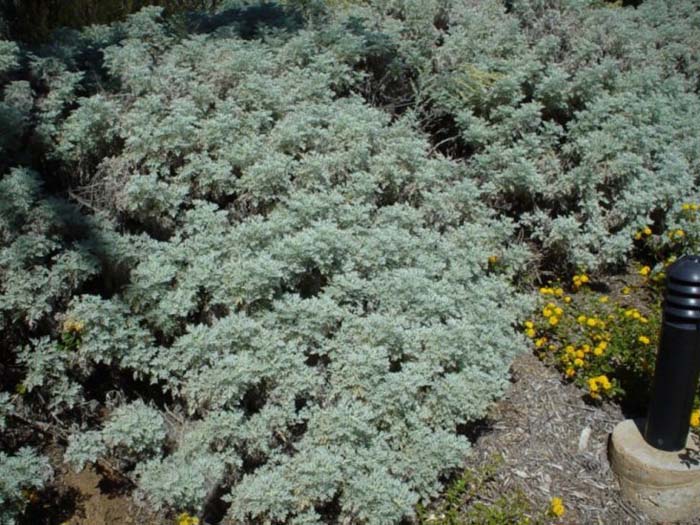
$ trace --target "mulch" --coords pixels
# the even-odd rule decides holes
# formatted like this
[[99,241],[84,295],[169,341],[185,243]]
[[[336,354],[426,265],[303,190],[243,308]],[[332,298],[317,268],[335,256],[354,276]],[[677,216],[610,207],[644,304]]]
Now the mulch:
[[[487,419],[491,424],[477,438],[467,467],[476,469],[493,461],[495,455],[503,456],[504,464],[483,488],[485,498],[520,490],[536,509],[547,509],[552,497],[562,497],[566,511],[561,523],[589,525],[646,524],[654,523],[621,499],[618,484],[608,461],[608,442],[610,434],[617,423],[626,418],[619,406],[609,403],[594,406],[584,401],[584,392],[574,385],[563,382],[558,371],[544,365],[534,354],[524,354],[517,358],[512,367],[512,383],[505,397],[493,406]],[[700,525],[700,509],[697,518],[686,523],[690,525]]]

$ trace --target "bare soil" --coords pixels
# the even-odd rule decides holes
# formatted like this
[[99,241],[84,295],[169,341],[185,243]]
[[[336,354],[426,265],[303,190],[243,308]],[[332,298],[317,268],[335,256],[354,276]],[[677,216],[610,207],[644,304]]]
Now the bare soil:
[[93,468],[87,468],[80,473],[66,472],[62,479],[65,487],[76,490],[80,497],[80,502],[74,514],[63,525],[120,525],[154,523],[158,523],[159,519],[156,515],[148,515],[144,510],[133,503],[129,494],[119,490],[107,483],[107,478],[99,474]]
[[107,473],[99,472],[92,467],[87,467],[77,474],[60,462],[60,451],[54,450],[49,453],[53,461],[55,472],[55,477],[50,487],[37,499],[31,502],[24,516],[23,525],[160,525],[171,524],[172,520],[166,521],[165,516],[148,510],[138,505],[133,501],[131,491]]

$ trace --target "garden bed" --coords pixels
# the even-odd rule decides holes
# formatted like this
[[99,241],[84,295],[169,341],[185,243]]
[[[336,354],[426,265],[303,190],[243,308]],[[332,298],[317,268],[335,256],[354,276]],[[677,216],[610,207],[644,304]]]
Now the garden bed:
[[[634,7],[600,0],[478,0],[287,0],[278,3],[227,0],[205,12],[176,14],[150,6],[112,24],[58,32],[44,47],[21,31],[14,10],[0,10],[0,129],[0,225],[0,520],[79,524],[133,520],[173,524],[397,524],[415,519],[510,523],[556,519],[619,521],[605,480],[604,437],[613,423],[646,405],[659,323],[657,287],[670,257],[700,251],[700,68],[700,11],[695,1],[647,0]],[[513,368],[515,396],[494,405],[507,392],[513,360],[533,347],[551,374],[521,358]],[[632,263],[638,283],[631,294],[604,284]],[[114,514],[127,497],[146,508]],[[480,464],[453,480],[452,476],[471,460]],[[699,398],[692,420],[700,425]]]

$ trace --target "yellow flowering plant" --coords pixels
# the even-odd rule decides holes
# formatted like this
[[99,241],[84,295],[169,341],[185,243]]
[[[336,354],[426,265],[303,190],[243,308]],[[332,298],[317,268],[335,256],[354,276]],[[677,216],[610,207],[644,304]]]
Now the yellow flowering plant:
[[68,318],[63,321],[59,343],[59,348],[66,351],[76,351],[80,345],[83,333],[85,329],[85,325],[83,321],[77,320],[72,318]]
[[550,515],[557,518],[561,517],[566,513],[562,498],[558,497],[553,497],[550,502],[550,507],[549,511]]
[[[598,292],[590,287],[590,279],[585,273],[574,275],[568,292],[557,284],[540,287],[540,304],[536,315],[524,323],[523,330],[532,341],[538,356],[561,371],[565,379],[580,386],[590,401],[615,400],[642,411],[647,406],[661,324],[661,288],[647,278],[641,279],[642,284],[628,284],[620,293]],[[700,412],[696,411],[690,421],[700,428]]]
[[[636,392],[643,390],[649,384],[658,331],[658,316],[644,315],[637,309],[620,303],[609,295],[596,292],[589,288],[590,279],[585,273],[576,275],[572,280],[571,293],[557,295],[549,291],[560,287],[553,286],[540,289],[542,303],[539,315],[525,324],[525,332],[533,341],[536,349],[541,358],[557,367],[566,377],[585,389],[589,397],[593,400],[619,398],[626,395],[630,390]],[[563,297],[571,297],[573,301],[563,301]]]
[[192,516],[189,513],[185,512],[180,514],[179,514],[176,520],[176,525],[199,525],[200,521],[199,518]]

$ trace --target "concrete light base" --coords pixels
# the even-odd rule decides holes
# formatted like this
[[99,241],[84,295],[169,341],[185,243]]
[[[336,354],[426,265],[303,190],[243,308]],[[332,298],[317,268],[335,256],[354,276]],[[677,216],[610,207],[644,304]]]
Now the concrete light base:
[[612,434],[610,445],[610,457],[613,470],[618,476],[623,497],[653,520],[660,521],[680,521],[700,517],[700,451],[690,435],[686,448],[678,452],[661,451],[647,444],[642,435],[645,420],[625,420],[617,425]]

